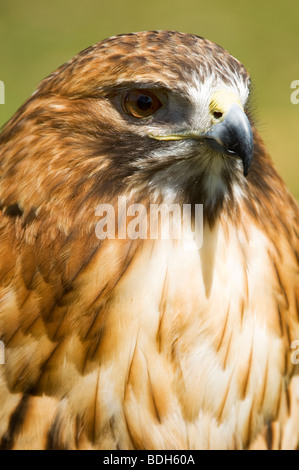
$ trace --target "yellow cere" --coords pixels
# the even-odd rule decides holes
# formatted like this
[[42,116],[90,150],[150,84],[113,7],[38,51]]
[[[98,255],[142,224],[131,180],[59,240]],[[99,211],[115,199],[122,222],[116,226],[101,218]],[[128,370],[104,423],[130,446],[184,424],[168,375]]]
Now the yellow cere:
[[242,110],[243,107],[239,98],[237,94],[229,90],[224,89],[218,90],[212,95],[210,104],[209,109],[211,114],[218,113],[225,115],[229,110],[233,104],[237,104]]

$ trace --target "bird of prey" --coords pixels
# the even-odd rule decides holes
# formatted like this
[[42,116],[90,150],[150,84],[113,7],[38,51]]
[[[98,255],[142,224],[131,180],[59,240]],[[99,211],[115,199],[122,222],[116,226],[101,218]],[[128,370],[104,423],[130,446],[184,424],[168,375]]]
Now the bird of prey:
[[[172,31],[153,31],[115,36],[88,48],[46,78],[2,130],[0,137],[0,339],[5,348],[5,364],[0,364],[0,445],[2,449],[249,449],[297,448],[299,441],[299,398],[298,367],[292,357],[294,343],[299,337],[299,208],[277,173],[257,131],[250,110],[250,77],[244,66],[221,47],[201,37]],[[96,208],[110,206],[126,229],[132,221],[132,214],[119,210],[120,199],[130,207],[191,206],[192,224],[188,240],[193,247],[187,250],[184,238],[139,236],[136,225],[136,237],[116,236],[98,237],[97,228],[100,218]],[[193,208],[202,206],[202,244],[197,243]],[[159,231],[164,222],[159,218]]]

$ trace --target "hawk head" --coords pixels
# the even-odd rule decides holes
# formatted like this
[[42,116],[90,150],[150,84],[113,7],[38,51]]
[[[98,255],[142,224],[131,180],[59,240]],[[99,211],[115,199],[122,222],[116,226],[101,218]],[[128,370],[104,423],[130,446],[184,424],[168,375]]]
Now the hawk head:
[[[6,127],[1,137],[1,144],[9,147],[13,133],[13,152],[8,151],[4,171],[8,184],[6,194],[7,203],[13,204],[11,191],[16,190],[14,182],[9,180],[19,173],[22,177],[17,190],[22,211],[51,204],[51,214],[56,206],[68,205],[76,214],[83,204],[77,200],[80,193],[87,206],[94,208],[100,197],[106,194],[110,196],[129,191],[141,198],[147,197],[174,202],[204,203],[206,217],[212,221],[224,204],[233,202],[247,184],[246,177],[253,157],[253,139],[251,125],[246,113],[249,90],[249,76],[243,65],[222,48],[201,37],[174,32],[156,31],[124,35],[113,37],[87,49],[65,64],[41,83],[37,90]],[[30,145],[31,153],[29,158],[25,151]],[[28,194],[31,198],[29,209]]]

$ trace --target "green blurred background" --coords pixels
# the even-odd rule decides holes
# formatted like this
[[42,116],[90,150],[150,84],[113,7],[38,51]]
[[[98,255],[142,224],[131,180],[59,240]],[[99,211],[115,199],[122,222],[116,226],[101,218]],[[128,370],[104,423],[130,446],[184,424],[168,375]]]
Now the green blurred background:
[[291,82],[299,79],[299,0],[238,0],[153,0],[146,2],[135,0],[47,0],[0,0],[0,78],[6,85],[5,105],[0,105],[0,126],[5,123],[34,90],[39,81],[82,49],[111,35],[134,31],[158,29],[171,29],[201,35],[221,45],[245,64],[251,74],[254,85],[254,98],[258,127],[275,162],[276,166],[294,195],[299,199],[299,154],[298,135],[299,105],[291,104]]

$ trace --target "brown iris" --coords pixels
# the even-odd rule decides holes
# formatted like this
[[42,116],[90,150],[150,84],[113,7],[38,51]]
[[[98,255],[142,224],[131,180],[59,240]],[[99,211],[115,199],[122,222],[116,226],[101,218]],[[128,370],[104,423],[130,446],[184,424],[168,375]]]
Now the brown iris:
[[162,104],[158,97],[152,92],[148,90],[140,89],[135,89],[127,93],[124,99],[123,104],[124,109],[128,114],[137,118],[142,118],[147,117],[155,113],[162,105]]

